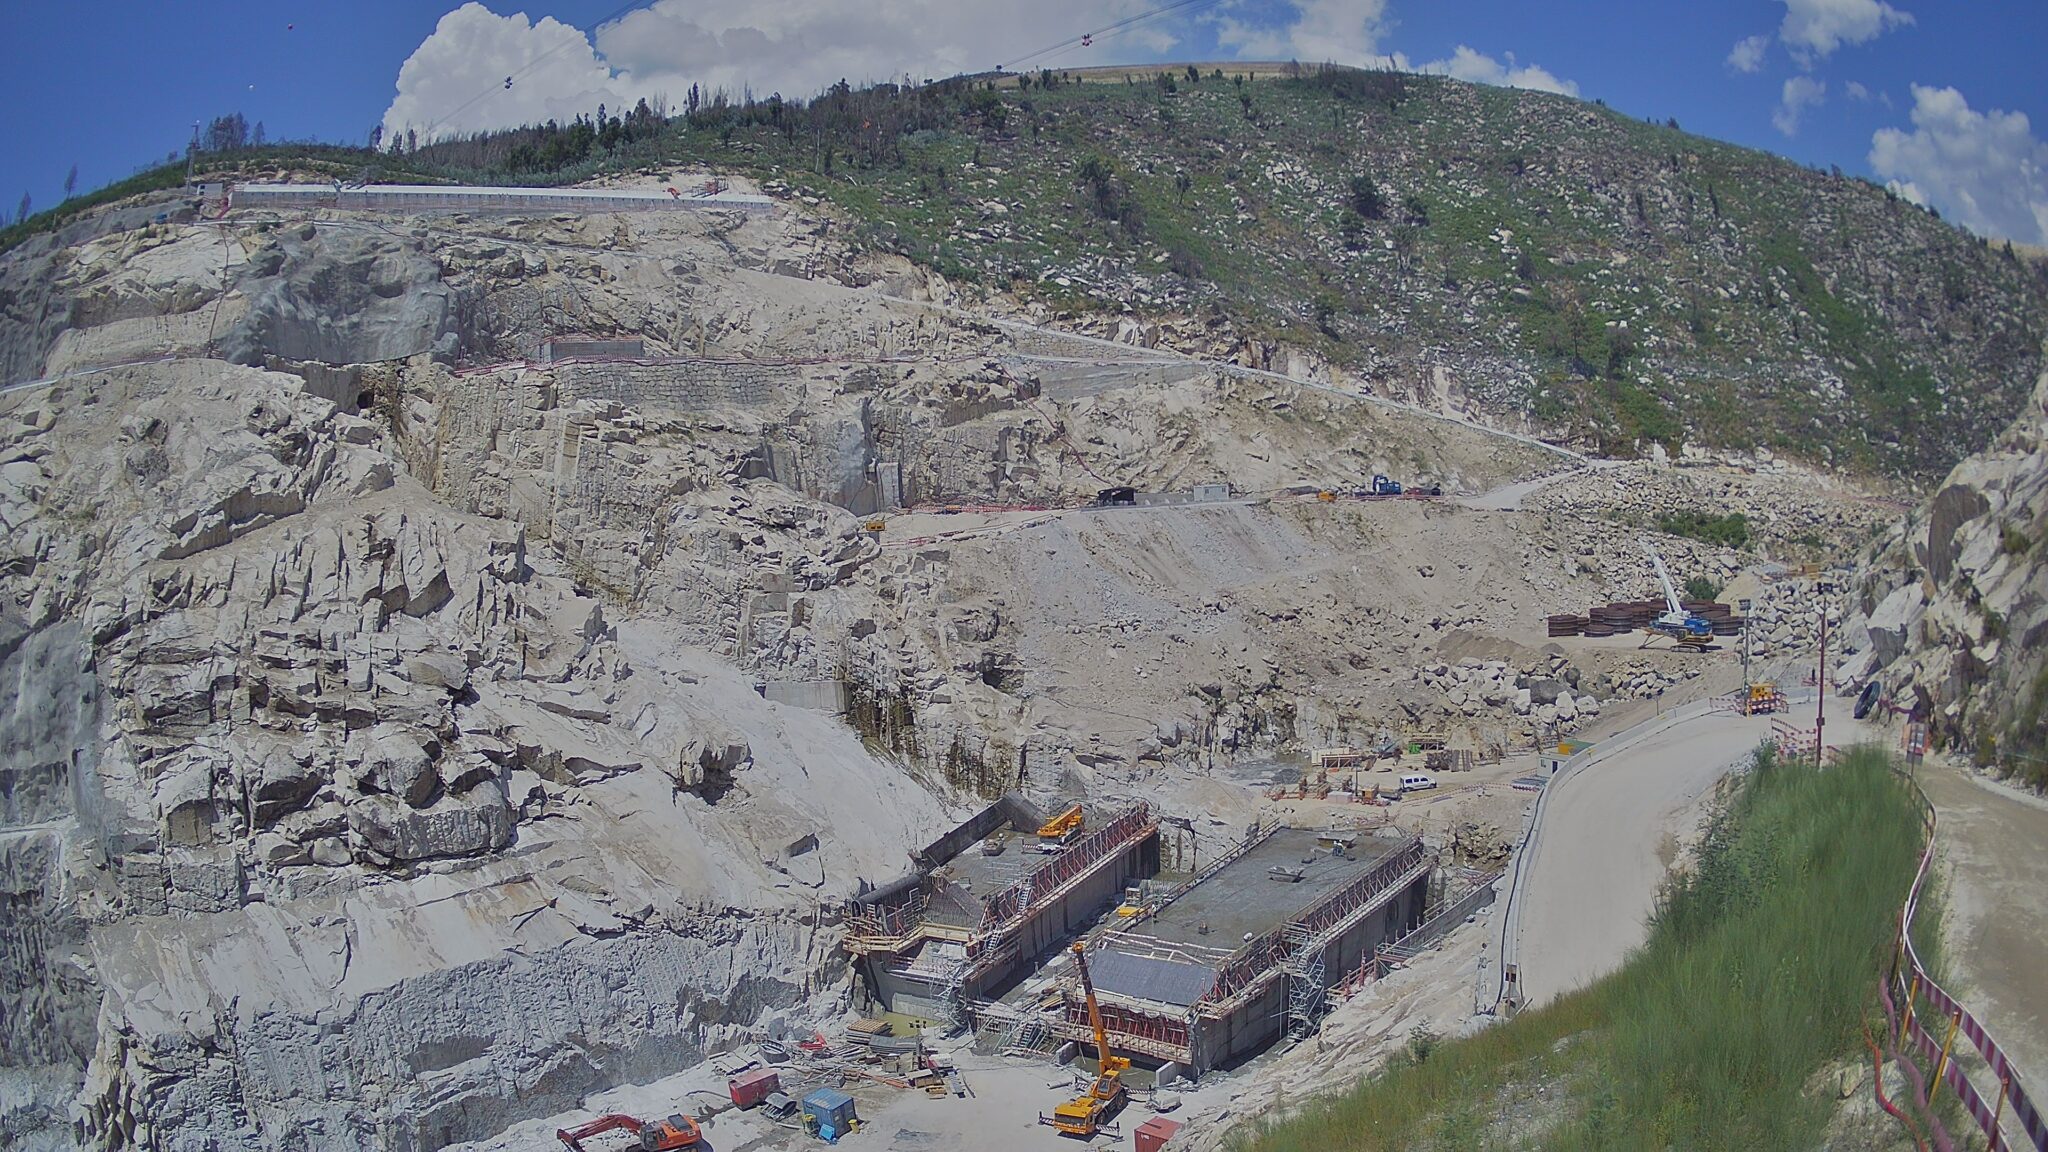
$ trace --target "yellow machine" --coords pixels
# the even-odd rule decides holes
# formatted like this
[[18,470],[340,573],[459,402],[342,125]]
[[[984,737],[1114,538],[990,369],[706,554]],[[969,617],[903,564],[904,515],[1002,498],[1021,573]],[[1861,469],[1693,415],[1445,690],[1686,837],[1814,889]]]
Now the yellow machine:
[[1073,948],[1098,1053],[1098,1073],[1087,1092],[1068,1102],[1056,1106],[1051,1116],[1039,1115],[1040,1123],[1050,1125],[1063,1134],[1092,1139],[1103,1131],[1108,1121],[1118,1113],[1127,1100],[1127,1089],[1120,1077],[1131,1065],[1130,1059],[1113,1055],[1108,1044],[1107,1033],[1095,995],[1085,959],[1085,943],[1076,941]]
[[1084,821],[1082,805],[1076,803],[1045,823],[1038,829],[1037,834],[1041,839],[1063,840],[1081,828]]

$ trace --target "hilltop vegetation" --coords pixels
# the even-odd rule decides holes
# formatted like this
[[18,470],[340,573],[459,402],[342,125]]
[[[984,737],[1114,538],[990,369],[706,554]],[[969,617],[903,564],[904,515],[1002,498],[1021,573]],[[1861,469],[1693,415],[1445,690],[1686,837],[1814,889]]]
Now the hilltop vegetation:
[[[688,163],[741,172],[831,204],[869,245],[923,262],[968,292],[1002,293],[1084,322],[1090,312],[1163,319],[1162,341],[1263,366],[1303,350],[1387,393],[1436,400],[1447,388],[1499,418],[1616,455],[1691,444],[1768,449],[1880,476],[1927,481],[1991,438],[2019,409],[2048,334],[2048,280],[2040,268],[1868,183],[1640,121],[1580,100],[1422,76],[1323,67],[1257,77],[1190,68],[1073,81],[1060,75],[959,78],[918,88],[837,86],[810,102],[689,97],[675,115],[649,107],[363,157],[369,178],[564,183],[608,172]],[[229,163],[278,167],[290,150],[273,148]]]

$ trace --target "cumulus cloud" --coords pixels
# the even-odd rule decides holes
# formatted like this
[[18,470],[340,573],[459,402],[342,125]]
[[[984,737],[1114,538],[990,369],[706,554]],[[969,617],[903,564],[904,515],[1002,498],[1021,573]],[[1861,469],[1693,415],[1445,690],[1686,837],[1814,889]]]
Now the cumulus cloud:
[[1897,26],[1915,23],[1913,16],[1880,0],[1785,0],[1787,9],[1779,30],[1779,37],[1802,63],[1826,57],[1845,44],[1863,44]]
[[1244,59],[1288,59],[1358,65],[1378,62],[1378,43],[1386,30],[1386,0],[1286,0],[1260,19],[1246,19],[1242,13],[1227,13],[1216,20],[1218,44]]
[[[546,17],[532,24],[523,13],[500,17],[474,1],[443,15],[435,29],[401,66],[397,81],[397,94],[382,120],[387,137],[411,128],[439,136],[555,119],[564,121],[601,103],[630,104],[624,97],[629,90],[596,55],[582,31]],[[500,87],[507,77],[514,77],[511,89]]]
[[1974,111],[1956,88],[1913,85],[1912,131],[1888,127],[1874,133],[1868,159],[1873,171],[1898,193],[1917,203],[1930,203],[1961,224],[1977,232],[2033,244],[2048,244],[2048,144],[2033,135],[2028,117],[2019,111]]
[[[1041,0],[1028,6],[985,0],[898,0],[888,5],[850,5],[841,0],[659,0],[595,31],[595,38],[548,18],[533,23],[522,12],[503,17],[473,0],[446,15],[400,70],[397,94],[384,117],[386,133],[431,126],[438,136],[572,117],[608,102],[615,110],[645,96],[666,95],[675,106],[691,86],[807,98],[843,77],[856,84],[911,76],[916,80],[983,71],[1073,32],[1144,12],[1151,0]],[[1167,53],[1178,43],[1175,26],[1155,20],[1108,41],[1120,58],[1134,52]],[[1335,0],[1314,0],[1301,6],[1306,38],[1337,29]],[[1089,49],[1076,49],[1043,62],[1054,67],[1090,64]],[[1366,6],[1376,13],[1383,0],[1370,0]]]
[[1857,81],[1851,80],[1845,84],[1845,93],[1849,98],[1858,102],[1863,102],[1871,99],[1871,92],[1866,86]]
[[1796,135],[1804,112],[1825,102],[1826,84],[1803,75],[1789,78],[1783,84],[1780,102],[1772,117],[1772,121],[1779,131],[1789,137]]
[[1741,72],[1753,73],[1759,70],[1772,40],[1771,34],[1766,33],[1747,37],[1735,43],[1727,58],[1727,64]]
[[1505,53],[1505,60],[1500,60],[1460,44],[1449,59],[1434,61],[1415,66],[1416,71],[1446,75],[1471,82],[1549,92],[1576,97],[1579,91],[1576,83],[1558,77],[1539,65],[1519,65],[1513,53]]

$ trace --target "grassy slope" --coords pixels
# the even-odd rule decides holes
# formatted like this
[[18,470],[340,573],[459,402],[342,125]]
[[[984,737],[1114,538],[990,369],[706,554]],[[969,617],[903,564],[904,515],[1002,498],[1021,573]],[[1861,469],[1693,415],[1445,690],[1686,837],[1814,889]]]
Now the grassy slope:
[[1772,1149],[1816,1146],[1833,1103],[1803,1093],[1816,1070],[1861,1048],[1861,1025],[1920,846],[1916,809],[1882,753],[1865,748],[1828,773],[1780,765],[1751,773],[1711,828],[1697,869],[1666,895],[1646,947],[1617,973],[1582,991],[1465,1040],[1435,1044],[1419,1062],[1412,1054],[1354,1089],[1246,1140],[1258,1152],[1531,1146],[1561,1149]]

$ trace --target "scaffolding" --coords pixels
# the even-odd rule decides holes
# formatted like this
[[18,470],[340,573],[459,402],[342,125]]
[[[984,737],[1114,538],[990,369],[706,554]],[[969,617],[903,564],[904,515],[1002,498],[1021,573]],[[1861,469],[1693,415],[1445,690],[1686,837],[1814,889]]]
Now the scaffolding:
[[1286,1033],[1290,1040],[1301,1040],[1312,1034],[1320,1021],[1326,999],[1326,987],[1324,981],[1324,945],[1303,923],[1295,922],[1285,926],[1287,954],[1283,967],[1288,983]]

